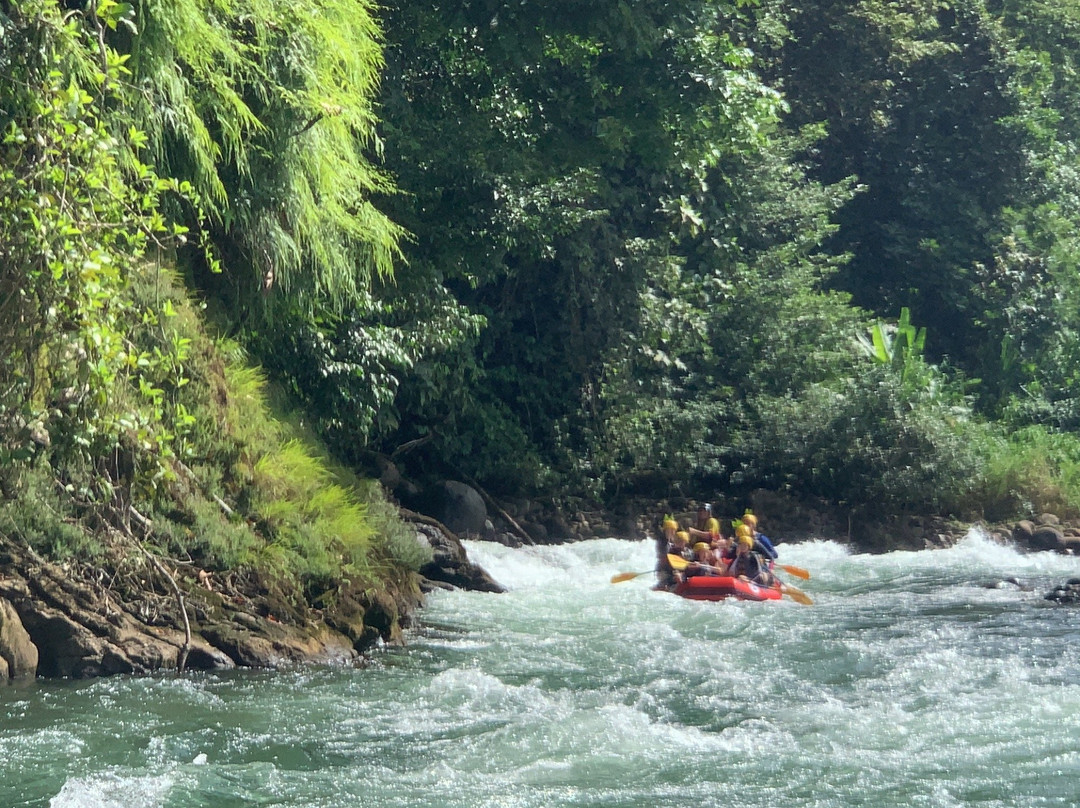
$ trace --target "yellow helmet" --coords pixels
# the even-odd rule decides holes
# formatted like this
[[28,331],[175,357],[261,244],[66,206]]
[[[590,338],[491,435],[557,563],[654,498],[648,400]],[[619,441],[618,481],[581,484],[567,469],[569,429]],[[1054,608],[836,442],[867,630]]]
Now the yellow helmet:
[[698,542],[693,545],[693,550],[696,551],[705,550],[709,550],[710,546],[705,542]]
[[678,522],[673,518],[669,516],[663,520],[663,529],[678,529]]
[[748,511],[742,516],[742,522],[748,525],[752,528],[756,529],[757,525],[757,518],[754,514]]
[[689,533],[686,531],[679,531],[676,533],[676,537],[686,542],[690,541],[689,540]]
[[737,539],[739,546],[744,546],[748,548],[752,548],[754,543],[752,537],[748,535],[739,535]]
[[750,526],[744,523],[738,525],[735,531],[736,537],[744,537],[742,536],[751,537],[752,535],[752,531]]

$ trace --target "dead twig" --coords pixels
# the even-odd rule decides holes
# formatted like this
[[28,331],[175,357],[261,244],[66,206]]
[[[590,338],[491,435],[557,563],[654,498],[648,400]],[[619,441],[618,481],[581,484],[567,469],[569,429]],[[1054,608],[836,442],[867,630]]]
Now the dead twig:
[[177,669],[181,674],[185,669],[187,658],[191,648],[192,634],[184,596],[175,579],[156,556],[150,552],[132,532],[127,518],[134,519],[143,529],[148,536],[152,531],[152,524],[150,520],[141,514],[133,506],[128,505],[124,515],[112,509],[121,530],[144,555],[151,564],[165,579],[172,590],[182,617],[184,628],[185,640],[178,654]]

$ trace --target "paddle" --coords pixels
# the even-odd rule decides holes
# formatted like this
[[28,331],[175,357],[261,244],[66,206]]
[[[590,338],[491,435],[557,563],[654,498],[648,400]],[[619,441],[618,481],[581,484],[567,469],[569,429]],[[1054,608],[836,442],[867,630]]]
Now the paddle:
[[654,570],[650,570],[646,572],[625,572],[614,575],[611,579],[612,584],[623,582],[640,576],[654,572]]
[[780,584],[781,592],[800,604],[809,606],[815,604],[810,597],[800,590],[783,582],[779,582]]
[[[813,605],[812,599],[800,590],[780,581],[781,592],[802,605]],[[675,570],[684,570],[692,563],[698,563],[688,561],[681,557],[670,553],[667,557],[670,564]],[[718,568],[708,565],[701,565],[713,570]]]
[[692,563],[698,563],[689,561],[675,554],[668,554],[667,557],[669,563],[674,570],[684,570]]
[[806,580],[810,579],[811,576],[809,572],[803,568],[790,565],[776,564],[775,566],[792,575],[801,579]]

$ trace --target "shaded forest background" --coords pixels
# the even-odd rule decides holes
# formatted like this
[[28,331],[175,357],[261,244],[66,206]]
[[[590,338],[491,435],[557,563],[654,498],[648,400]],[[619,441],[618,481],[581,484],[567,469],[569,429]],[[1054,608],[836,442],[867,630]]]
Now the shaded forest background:
[[104,551],[93,521],[147,514],[162,552],[226,569],[246,565],[278,572],[313,599],[349,578],[375,582],[424,563],[375,477],[390,464],[410,482],[466,478],[501,500],[546,501],[567,512],[633,501],[784,491],[851,516],[915,514],[1002,519],[1042,512],[1080,515],[1080,237],[1079,1],[672,1],[386,2],[355,0],[1,1],[0,8],[0,474],[5,530],[54,555],[93,558]]

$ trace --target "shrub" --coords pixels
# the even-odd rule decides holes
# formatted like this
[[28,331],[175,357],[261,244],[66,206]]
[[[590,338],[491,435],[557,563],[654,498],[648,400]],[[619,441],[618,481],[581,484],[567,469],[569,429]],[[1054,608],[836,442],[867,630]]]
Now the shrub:
[[981,475],[985,427],[971,420],[969,410],[958,397],[938,388],[911,389],[887,366],[868,367],[859,379],[849,379],[834,387],[813,386],[801,395],[754,401],[760,428],[743,436],[741,447],[745,457],[743,476],[758,484],[790,486],[856,510],[890,512],[942,512],[962,508]]
[[1030,426],[1010,434],[1007,438],[998,440],[988,458],[979,487],[979,500],[983,502],[987,518],[995,521],[1019,515],[1034,516],[1048,511],[1063,517],[1080,517],[1080,437],[1041,426]]

